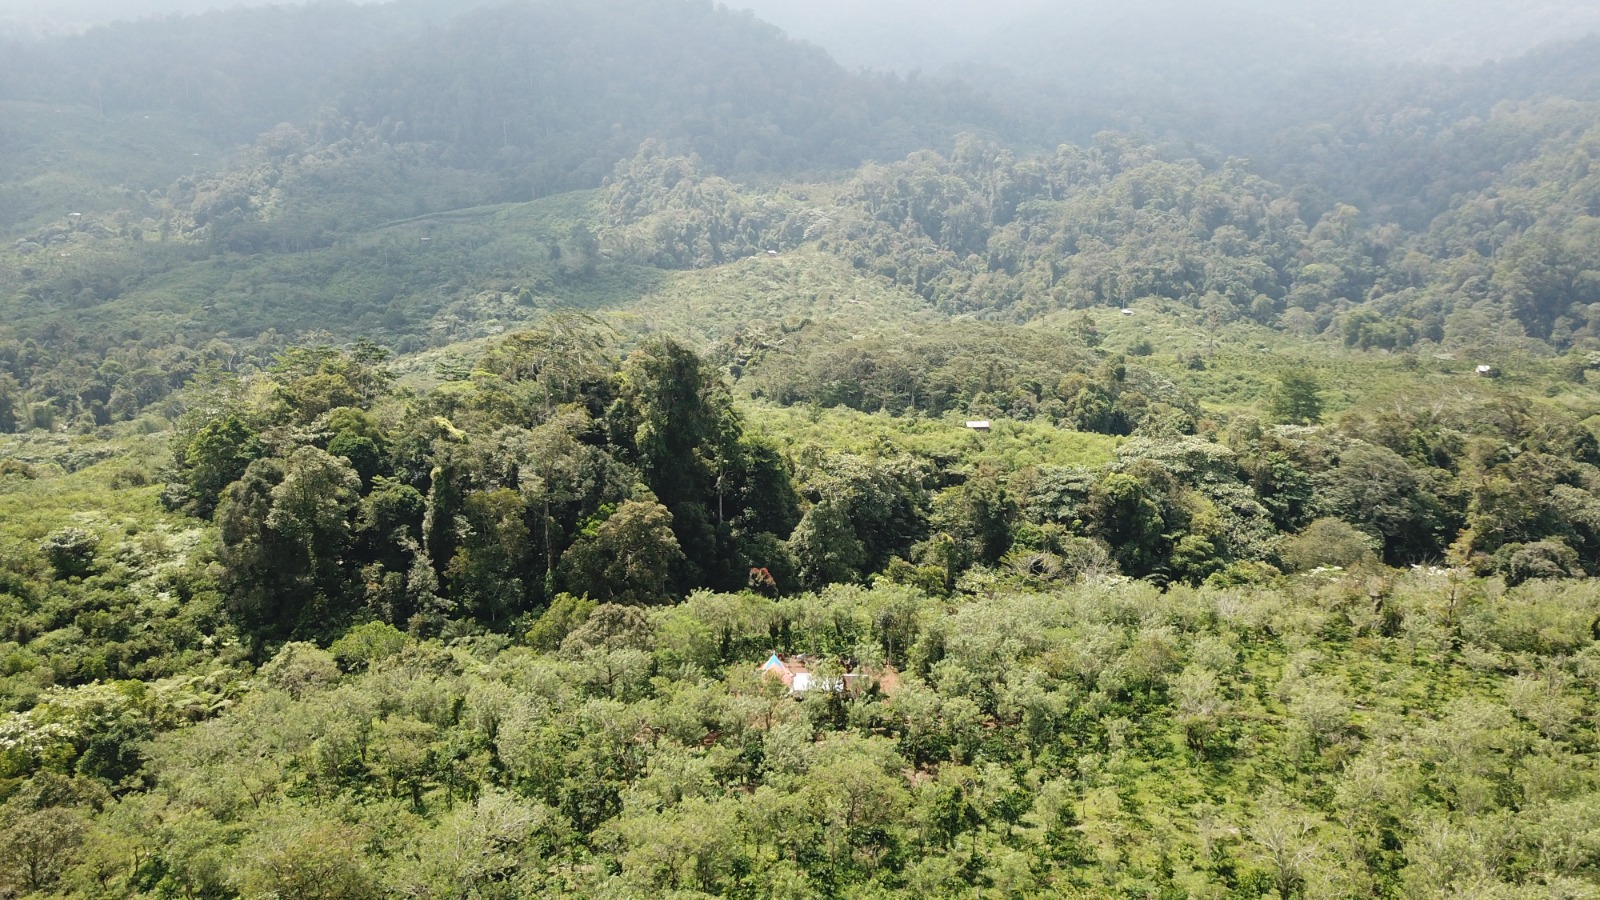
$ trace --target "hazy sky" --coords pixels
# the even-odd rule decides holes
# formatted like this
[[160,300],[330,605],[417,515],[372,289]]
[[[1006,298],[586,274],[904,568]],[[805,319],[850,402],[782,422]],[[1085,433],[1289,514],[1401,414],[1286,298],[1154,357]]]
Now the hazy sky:
[[0,0],[0,23],[33,33],[52,33],[81,30],[88,27],[113,21],[163,15],[198,13],[209,9],[242,6],[289,5],[302,0]]
[[1380,60],[1467,63],[1518,53],[1549,40],[1579,37],[1600,29],[1600,0],[1211,0],[730,0],[729,6],[749,9],[793,34],[823,46],[848,65],[932,69],[963,61],[1007,62],[1006,48],[1021,40],[1053,40],[1062,54],[1089,51],[1137,52],[1142,45],[1165,48],[1184,40],[1190,53],[1228,53],[1238,32],[1281,36],[1285,49],[1364,54]]
[[[1125,60],[1144,51],[1222,57],[1241,52],[1296,58],[1308,53],[1354,55],[1385,61],[1421,60],[1466,63],[1518,53],[1543,42],[1600,31],[1600,0],[721,0],[732,9],[749,9],[794,35],[824,47],[847,66],[931,70],[967,61],[1045,69],[1065,55]],[[0,24],[39,30],[70,30],[113,20],[242,5],[262,5],[269,0],[0,0]]]

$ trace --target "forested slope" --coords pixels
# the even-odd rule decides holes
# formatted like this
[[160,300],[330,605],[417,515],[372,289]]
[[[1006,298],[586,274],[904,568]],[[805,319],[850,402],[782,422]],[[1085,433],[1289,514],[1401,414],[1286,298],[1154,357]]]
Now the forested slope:
[[[444,4],[418,2],[213,12],[0,47],[0,736],[0,898],[689,896],[1600,897],[1595,775],[1600,548],[1600,178],[1592,40],[1485,67],[1365,70],[1340,93],[1284,80],[1256,118],[1189,132],[1130,87],[1152,130],[1067,140],[1083,109],[1069,96],[852,72],[750,16],[699,2]],[[772,655],[811,670],[813,690],[793,692],[758,668]]]
[[[1589,896],[1594,623],[1600,611],[1587,583],[1548,581],[1594,565],[1594,437],[1511,384],[1485,382],[1456,418],[1438,405],[1425,424],[1354,412],[1333,428],[1194,421],[1192,401],[1134,405],[1159,379],[1083,342],[1056,357],[988,332],[964,332],[946,369],[960,386],[1009,372],[987,341],[1074,373],[1079,399],[1105,389],[1116,414],[1145,413],[1126,442],[1049,424],[1050,407],[979,436],[946,419],[742,405],[693,353],[658,339],[617,358],[593,324],[574,320],[494,344],[471,371],[422,394],[392,390],[377,348],[293,350],[263,376],[209,374],[189,387],[167,466],[148,439],[13,437],[4,474],[5,719],[0,720],[6,891],[79,896],[315,896],[711,893],[1143,892],[1209,896],[1441,896],[1491,887],[1502,896]],[[773,650],[894,675],[859,696],[816,691],[798,700],[755,668]],[[1271,405],[1275,416],[1316,418],[1316,397]],[[1025,373],[968,404],[1030,389]],[[1385,567],[1445,555],[1450,566]]]

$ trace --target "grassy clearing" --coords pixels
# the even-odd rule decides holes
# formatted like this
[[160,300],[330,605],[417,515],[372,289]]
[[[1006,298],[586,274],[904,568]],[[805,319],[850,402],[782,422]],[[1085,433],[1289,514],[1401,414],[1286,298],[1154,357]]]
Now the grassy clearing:
[[195,522],[162,509],[158,501],[162,488],[155,473],[167,455],[166,435],[145,435],[113,437],[64,435],[37,432],[0,439],[0,464],[13,463],[7,469],[21,469],[0,475],[0,555],[32,554],[43,537],[63,527],[75,526],[98,533],[103,539],[157,529],[174,531],[194,528]]
[[811,446],[870,456],[903,453],[960,464],[976,464],[988,460],[1000,461],[1009,469],[1038,465],[1095,467],[1110,462],[1122,438],[1064,430],[1039,422],[995,421],[989,434],[968,430],[960,418],[895,417],[885,413],[863,413],[848,409],[784,408],[748,402],[742,406],[752,432],[766,435],[790,452],[802,452]]
[[834,323],[856,332],[907,330],[945,318],[912,293],[860,273],[841,258],[815,250],[798,250],[775,257],[753,257],[710,269],[673,274],[618,316],[619,321],[633,324],[641,331],[667,333],[698,347],[710,346],[740,330],[805,319]]

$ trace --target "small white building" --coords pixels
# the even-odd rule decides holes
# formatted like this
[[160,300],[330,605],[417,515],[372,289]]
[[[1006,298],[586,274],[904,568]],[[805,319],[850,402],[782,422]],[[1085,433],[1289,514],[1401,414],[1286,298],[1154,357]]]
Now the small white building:
[[809,660],[803,656],[780,657],[775,651],[761,668],[762,675],[779,678],[792,694],[800,694],[810,691],[814,686],[835,692],[846,690],[846,681],[836,678],[815,679],[809,667]]
[[812,663],[824,662],[804,655],[782,656],[774,651],[760,669],[762,676],[779,679],[793,696],[816,690],[847,694],[858,694],[875,686],[889,696],[898,691],[900,684],[897,671],[892,667],[885,667],[868,672],[859,671],[852,663],[843,663],[848,670],[841,674],[817,676],[811,670]]
[[991,422],[988,420],[970,420],[965,423],[965,427],[973,431],[986,433],[991,431]]

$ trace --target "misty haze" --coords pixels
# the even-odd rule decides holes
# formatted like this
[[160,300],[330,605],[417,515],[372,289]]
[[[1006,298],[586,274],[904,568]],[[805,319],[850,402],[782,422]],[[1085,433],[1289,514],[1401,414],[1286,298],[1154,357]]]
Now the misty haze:
[[968,0],[871,0],[757,0],[743,4],[793,35],[824,46],[850,65],[938,68],[953,63],[982,62],[1023,67],[1046,64],[1049,57],[1087,56],[1104,61],[1130,54],[1160,69],[1160,54],[1216,58],[1224,65],[1249,66],[1238,54],[1248,52],[1305,63],[1347,56],[1377,63],[1413,61],[1471,63],[1522,52],[1541,43],[1578,38],[1600,28],[1600,5],[1592,2],[1521,3],[1508,0],[1429,0],[1400,4],[1370,0],[1221,0],[1199,3],[1176,0],[1060,0],[997,0],[979,3]]
[[1600,2],[947,0],[410,0],[273,4],[219,0],[0,0],[0,898],[933,898],[1600,898],[1600,12]]

